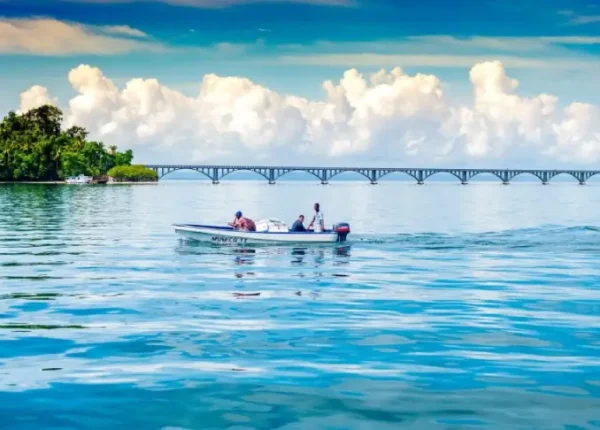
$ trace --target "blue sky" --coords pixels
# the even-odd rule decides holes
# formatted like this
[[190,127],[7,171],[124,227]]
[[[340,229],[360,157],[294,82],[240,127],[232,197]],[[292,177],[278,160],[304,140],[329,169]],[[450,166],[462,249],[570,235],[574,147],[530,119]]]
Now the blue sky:
[[[34,85],[41,85],[64,108],[77,93],[67,78],[68,72],[81,64],[97,67],[121,89],[132,78],[157,78],[162,84],[189,96],[196,96],[203,76],[212,73],[222,76],[245,77],[282,95],[289,94],[314,100],[324,99],[324,91],[321,85],[326,80],[338,81],[346,69],[357,68],[362,74],[399,66],[409,75],[420,73],[433,74],[443,82],[444,93],[456,104],[470,103],[473,91],[468,72],[477,62],[500,60],[509,76],[519,80],[519,95],[526,98],[546,92],[558,97],[558,107],[564,107],[575,101],[600,105],[600,85],[597,78],[600,71],[600,6],[589,0],[502,1],[498,0],[433,1],[347,0],[161,0],[147,1],[125,0],[0,0],[0,109],[4,112],[19,107],[20,94]],[[39,20],[53,20],[69,28],[77,28],[80,36],[65,40],[51,37],[55,27],[39,26]]]
[[106,25],[126,24],[163,38],[177,38],[191,28],[199,30],[194,38],[178,42],[199,43],[213,43],[227,40],[249,42],[255,40],[258,28],[268,28],[277,33],[272,37],[280,43],[310,43],[318,40],[365,41],[425,34],[450,34],[464,36],[480,35],[497,36],[542,36],[580,34],[595,35],[594,22],[588,23],[580,17],[591,17],[600,14],[600,9],[590,0],[521,0],[467,0],[458,2],[430,0],[412,1],[372,0],[306,1],[223,1],[217,0],[189,1],[33,0],[3,0],[2,5],[4,17],[48,16],[87,24]]
[[[118,80],[146,74],[150,68],[163,80],[183,88],[192,87],[203,73],[212,72],[239,74],[242,66],[253,79],[285,91],[300,91],[308,96],[320,96],[318,81],[339,76],[341,71],[353,66],[352,62],[341,64],[325,59],[308,67],[303,66],[301,60],[274,60],[297,52],[303,55],[329,53],[429,54],[474,55],[525,58],[544,58],[548,63],[546,70],[535,70],[535,75],[568,77],[578,72],[574,66],[565,71],[560,62],[590,57],[595,62],[600,51],[600,42],[580,44],[549,44],[549,49],[522,51],[517,41],[502,49],[481,45],[459,47],[439,42],[425,44],[405,39],[420,36],[451,36],[467,42],[471,38],[600,37],[600,10],[593,1],[573,0],[504,1],[496,0],[436,1],[345,0],[320,2],[232,1],[230,5],[218,7],[223,1],[130,1],[78,0],[68,1],[46,0],[2,0],[0,4],[0,15],[6,18],[52,17],[58,20],[95,26],[126,25],[142,31],[172,51],[157,58],[154,53],[134,52],[123,55],[88,55],[50,56],[12,55],[0,57],[9,67],[2,67],[2,94],[14,95],[20,82],[25,86],[40,77],[39,68],[48,69],[42,78],[48,82],[62,79],[70,68],[83,62],[100,66]],[[408,66],[383,58],[379,62],[375,59],[362,66],[361,70],[398,65],[408,70],[434,73],[451,81],[461,81],[468,68],[457,61],[457,67],[436,67],[436,64],[411,62]],[[194,52],[193,48],[210,48],[223,43],[246,46],[248,53],[217,56],[214,52]],[[564,93],[589,97],[589,92],[563,82]],[[547,82],[532,79],[527,88],[532,92],[541,91]],[[514,67],[516,73],[526,79],[532,75],[530,68]],[[599,18],[588,23],[577,23],[585,17]],[[185,6],[194,2],[207,7]],[[7,99],[3,98],[3,109],[8,108]],[[317,46],[330,41],[331,47]]]

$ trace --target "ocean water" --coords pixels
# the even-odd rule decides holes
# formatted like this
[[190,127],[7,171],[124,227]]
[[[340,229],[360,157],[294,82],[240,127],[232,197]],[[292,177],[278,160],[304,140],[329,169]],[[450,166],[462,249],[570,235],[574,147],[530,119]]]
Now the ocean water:
[[[282,182],[273,186],[257,181],[225,181],[215,187],[207,181],[166,181],[154,186],[82,186],[0,185],[0,429],[437,429],[600,429],[600,183],[551,185],[476,183],[466,186],[444,183],[429,184],[342,182],[325,185],[303,182]],[[170,227],[175,222],[226,223],[239,208],[252,218],[277,217],[291,223],[300,212],[308,216],[315,201],[321,202],[327,224],[346,220],[353,226],[348,245],[313,247],[220,247],[180,241]]]

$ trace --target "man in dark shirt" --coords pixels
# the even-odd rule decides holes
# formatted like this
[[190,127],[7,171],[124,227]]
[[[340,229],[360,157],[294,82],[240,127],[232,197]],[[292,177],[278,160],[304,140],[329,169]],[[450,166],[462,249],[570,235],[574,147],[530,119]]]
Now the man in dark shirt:
[[306,232],[306,230],[303,224],[304,220],[304,215],[300,215],[298,219],[295,221],[290,230],[290,231],[295,232]]

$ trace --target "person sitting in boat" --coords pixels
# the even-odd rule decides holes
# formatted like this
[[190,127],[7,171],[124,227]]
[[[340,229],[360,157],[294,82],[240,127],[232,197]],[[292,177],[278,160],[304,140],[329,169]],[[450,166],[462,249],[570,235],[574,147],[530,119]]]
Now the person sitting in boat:
[[314,232],[323,232],[325,229],[324,219],[323,212],[320,211],[320,207],[319,203],[315,203],[314,206],[315,214],[312,221],[311,222],[308,227],[309,231],[312,227]]
[[290,230],[292,232],[305,232],[307,231],[303,224],[305,219],[304,215],[299,215],[298,219],[294,222]]
[[233,222],[228,224],[235,229],[249,231],[256,231],[256,227],[254,222],[250,218],[244,217],[241,211],[237,211],[234,218]]

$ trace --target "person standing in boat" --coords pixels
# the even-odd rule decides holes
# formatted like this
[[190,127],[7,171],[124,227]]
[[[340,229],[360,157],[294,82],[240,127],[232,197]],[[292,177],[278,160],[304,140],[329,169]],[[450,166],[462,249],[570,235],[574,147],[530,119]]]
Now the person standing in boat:
[[315,203],[314,206],[315,214],[313,218],[313,219],[308,227],[309,231],[312,227],[315,233],[322,232],[325,230],[324,218],[322,210],[321,212],[319,203]]
[[233,222],[227,224],[235,229],[249,231],[256,231],[256,227],[254,222],[250,218],[244,217],[241,211],[237,211],[234,218]]

